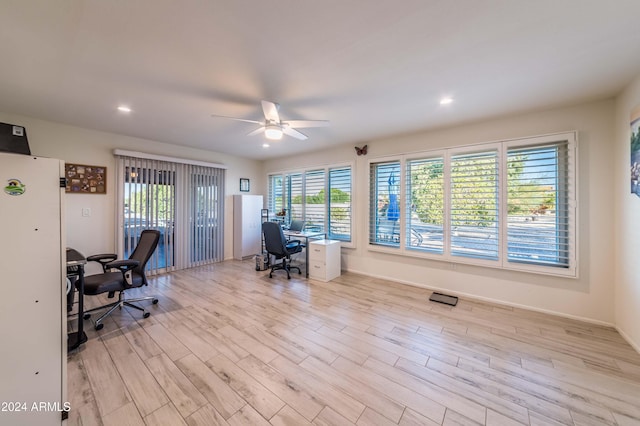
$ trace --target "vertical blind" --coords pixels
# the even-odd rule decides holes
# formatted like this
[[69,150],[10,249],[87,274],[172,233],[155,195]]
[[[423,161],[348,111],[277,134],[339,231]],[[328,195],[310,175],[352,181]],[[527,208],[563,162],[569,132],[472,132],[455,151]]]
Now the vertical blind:
[[147,265],[151,273],[175,270],[220,261],[224,259],[224,170],[212,167],[207,167],[153,159],[116,155],[118,182],[117,194],[119,207],[118,248],[122,256],[127,257],[135,247],[143,229],[158,229],[161,235],[158,247]]

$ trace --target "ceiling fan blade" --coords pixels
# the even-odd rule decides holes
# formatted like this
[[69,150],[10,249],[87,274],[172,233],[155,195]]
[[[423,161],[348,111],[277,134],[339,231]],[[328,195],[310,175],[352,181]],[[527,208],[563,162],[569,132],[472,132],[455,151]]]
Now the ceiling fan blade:
[[263,125],[264,123],[260,121],[251,120],[238,118],[226,116],[211,114],[211,117],[218,118],[222,118],[229,119],[233,120],[246,122],[258,124]]
[[264,126],[261,127],[247,134],[247,136],[253,136],[258,134],[262,132],[264,132],[265,128]]
[[282,126],[282,130],[284,134],[288,135],[300,140],[304,140],[308,139],[308,137],[302,133],[287,126]]
[[262,100],[262,106],[264,114],[267,121],[272,121],[279,125],[280,121],[278,111],[278,105],[272,102]]
[[282,123],[287,125],[291,128],[299,128],[322,127],[326,127],[330,124],[328,120],[289,120]]

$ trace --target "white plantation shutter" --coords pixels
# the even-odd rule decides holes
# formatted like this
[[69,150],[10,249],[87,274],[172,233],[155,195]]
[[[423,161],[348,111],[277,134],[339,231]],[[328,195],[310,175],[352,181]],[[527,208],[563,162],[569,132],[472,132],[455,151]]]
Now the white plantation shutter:
[[325,214],[327,199],[325,187],[325,169],[319,170],[307,171],[305,174],[304,191],[305,195],[305,211],[304,216],[306,230],[324,231]]
[[[351,242],[352,223],[351,219],[352,209],[351,193],[352,189],[352,165],[347,165],[322,168],[314,168],[303,171],[268,175],[268,197],[267,204],[271,218],[284,208],[287,212],[286,223],[293,219],[304,220],[306,230],[324,232],[330,237],[347,242]],[[334,194],[334,200],[330,199],[329,194]]]
[[443,254],[444,249],[444,226],[445,216],[444,183],[444,158],[441,156],[433,158],[410,159],[406,163],[406,245],[408,249],[412,250]]
[[328,184],[329,192],[329,216],[328,220],[329,224],[328,234],[330,239],[336,239],[344,241],[351,241],[351,223],[352,211],[351,206],[352,194],[352,184],[351,167],[329,168],[329,180]]
[[537,266],[570,269],[574,269],[575,247],[575,216],[574,212],[575,186],[575,165],[573,139],[569,137],[565,139],[522,146],[512,146],[507,149],[507,167],[509,171],[507,179],[507,260],[510,265]]
[[399,190],[400,186],[400,161],[390,161],[392,162],[370,163],[370,181],[371,189],[369,227],[369,244],[382,245],[392,247],[400,247],[400,210],[401,202]]
[[287,192],[288,196],[286,202],[287,208],[287,221],[296,220],[302,220],[304,216],[303,182],[303,176],[300,172],[295,174],[287,175],[288,188]]
[[[577,277],[578,265],[577,238],[578,217],[577,186],[577,132],[567,132],[409,154],[370,162],[369,249],[382,252],[392,249],[395,254],[567,277]],[[403,187],[404,201],[401,221],[392,222],[386,217],[385,206],[391,197],[390,183],[402,168],[404,174]]]
[[267,207],[272,214],[281,211],[284,207],[283,195],[284,193],[284,180],[283,175],[269,175],[269,181],[268,196]]
[[497,149],[487,151],[452,155],[451,164],[450,190],[451,194],[450,219],[450,235],[451,255],[479,259],[498,260],[499,251],[498,234],[499,227],[498,172],[498,154]]

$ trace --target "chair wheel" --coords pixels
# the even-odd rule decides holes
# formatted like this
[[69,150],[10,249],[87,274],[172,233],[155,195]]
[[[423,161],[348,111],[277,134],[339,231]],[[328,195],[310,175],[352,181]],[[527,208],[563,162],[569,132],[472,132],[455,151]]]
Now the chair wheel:
[[143,318],[147,318],[151,315],[150,314],[149,312],[145,312],[143,315]]
[[152,305],[153,303],[154,305],[158,303],[160,301],[156,298],[155,297],[152,301]]
[[96,324],[94,328],[96,329],[94,330],[101,330],[104,326],[104,324],[100,323],[98,324]]
[[83,319],[85,320],[89,320],[87,319],[91,318],[91,314],[89,313],[87,313],[83,315]]

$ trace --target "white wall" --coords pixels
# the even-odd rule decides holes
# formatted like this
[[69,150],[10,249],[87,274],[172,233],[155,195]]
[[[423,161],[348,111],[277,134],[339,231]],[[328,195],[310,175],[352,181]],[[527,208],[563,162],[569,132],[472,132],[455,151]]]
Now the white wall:
[[[228,167],[226,174],[225,223],[225,259],[233,257],[233,202],[232,195],[239,193],[239,177],[249,178],[252,184],[250,193],[259,194],[264,176],[260,162],[231,156],[224,154],[179,146],[65,125],[17,115],[0,112],[0,121],[20,125],[26,128],[32,155],[56,158],[72,163],[107,166],[107,195],[79,194],[65,194],[66,215],[67,245],[75,248],[86,255],[114,251],[115,245],[115,160],[112,151],[117,148],[129,150],[223,164]],[[82,208],[91,208],[91,217],[82,217]]]
[[[343,249],[343,269],[392,279],[411,284],[533,309],[609,324],[614,323],[613,292],[613,252],[614,246],[612,216],[613,196],[613,128],[615,104],[613,99],[581,105],[514,116],[433,131],[359,143],[369,145],[368,156],[357,157],[352,145],[311,154],[265,161],[265,173],[294,169],[298,167],[329,164],[349,160],[356,160],[355,216],[356,220],[356,249]],[[456,264],[455,269],[448,263],[367,251],[368,189],[368,174],[367,163],[369,159],[402,153],[545,134],[577,129],[579,140],[579,258],[580,262],[579,279],[561,278]]]
[[640,105],[640,75],[617,97],[615,121],[615,155],[613,168],[615,179],[613,189],[615,204],[614,214],[615,232],[615,272],[614,276],[615,288],[615,321],[618,329],[640,353],[640,271],[638,267],[640,251],[640,197],[630,193],[630,118],[631,110]]

